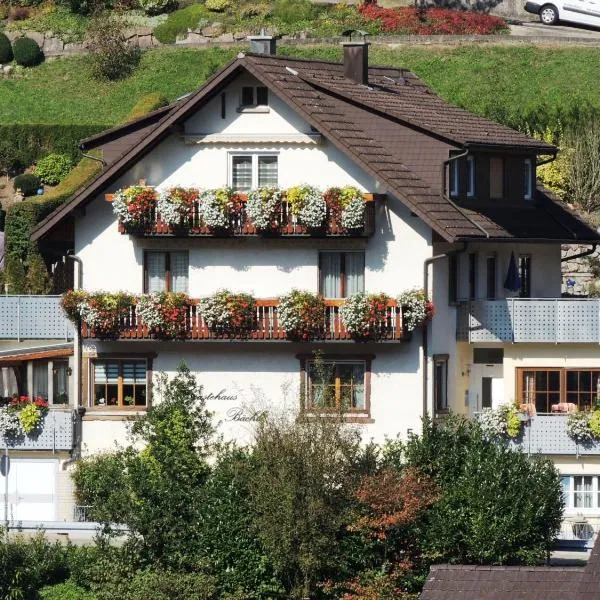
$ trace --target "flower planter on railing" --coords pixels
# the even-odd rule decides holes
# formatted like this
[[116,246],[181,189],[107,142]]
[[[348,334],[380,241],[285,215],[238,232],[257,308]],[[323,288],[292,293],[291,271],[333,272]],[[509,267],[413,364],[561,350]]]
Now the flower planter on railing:
[[[285,341],[290,338],[278,319],[278,299],[257,299],[255,306],[256,316],[255,325],[249,329],[231,330],[211,328],[201,314],[197,300],[192,300],[187,308],[186,323],[186,337],[180,339],[195,340],[262,340]],[[346,329],[340,310],[344,300],[325,300],[322,325],[319,329],[320,333],[311,339],[326,341],[353,341],[357,338]],[[394,300],[390,300],[386,309],[385,321],[379,324],[377,341],[399,341],[407,339],[409,335],[403,330],[402,312]],[[121,339],[155,339],[160,337],[154,333],[138,317],[135,305],[131,305],[126,316],[120,318],[117,336]],[[95,338],[95,331],[82,322],[82,334],[84,338]]]
[[[247,194],[234,194],[235,210],[228,211],[220,227],[210,227],[204,222],[199,205],[200,198],[194,196],[185,212],[189,216],[182,216],[178,225],[171,225],[162,216],[157,206],[149,209],[133,225],[129,225],[120,220],[118,225],[120,233],[144,236],[194,236],[217,237],[242,236],[287,237],[302,236],[371,237],[375,232],[375,203],[382,195],[370,194],[363,194],[364,202],[364,222],[362,226],[352,229],[344,227],[338,210],[327,203],[323,226],[312,229],[300,223],[300,219],[292,211],[283,191],[270,226],[261,229],[257,227],[247,213],[246,206],[248,199]],[[112,202],[115,196],[107,193],[106,200]]]

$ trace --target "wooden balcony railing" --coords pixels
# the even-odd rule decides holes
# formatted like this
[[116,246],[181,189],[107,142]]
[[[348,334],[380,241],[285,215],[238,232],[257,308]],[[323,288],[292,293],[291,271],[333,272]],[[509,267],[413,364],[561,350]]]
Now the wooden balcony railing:
[[[288,341],[287,333],[280,324],[278,318],[278,299],[257,299],[256,304],[256,326],[248,331],[225,330],[221,331],[209,328],[195,303],[189,306],[186,321],[186,339],[200,341],[212,340],[275,341]],[[356,339],[345,327],[340,312],[343,300],[325,300],[325,308],[322,325],[322,333],[314,339],[321,341],[352,341]],[[389,301],[385,322],[378,323],[375,329],[376,333],[373,339],[377,341],[398,342],[408,337],[403,330],[402,311],[397,306],[395,301]],[[137,318],[136,307],[132,306],[127,316],[121,319],[118,329],[118,339],[137,340],[160,339],[160,336],[149,331],[148,327]],[[95,338],[95,332],[82,324],[82,334],[83,338]]]
[[[173,227],[162,220],[159,211],[152,210],[148,220],[150,224],[147,228],[130,230],[123,223],[119,223],[119,232],[142,236],[181,236],[218,237],[241,236],[292,237],[371,237],[375,230],[375,201],[382,196],[374,194],[365,194],[365,218],[364,225],[361,229],[353,230],[345,230],[332,215],[328,208],[324,227],[318,230],[309,230],[304,226],[298,223],[295,216],[291,214],[288,203],[282,199],[280,213],[277,219],[278,226],[268,231],[259,231],[252,223],[245,210],[245,205],[242,201],[241,212],[231,219],[228,226],[222,230],[216,231],[203,224],[199,214],[197,200],[194,204],[191,218],[182,221],[181,227]],[[113,198],[113,194],[106,194],[106,200],[110,202]],[[241,195],[243,202],[247,197]]]

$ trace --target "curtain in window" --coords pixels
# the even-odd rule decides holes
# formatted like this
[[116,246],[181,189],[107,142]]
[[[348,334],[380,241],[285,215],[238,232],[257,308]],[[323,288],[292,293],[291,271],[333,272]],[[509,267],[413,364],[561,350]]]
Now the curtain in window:
[[48,399],[48,363],[44,361],[37,361],[33,363],[33,396],[36,397],[40,396],[46,400]]
[[258,183],[259,187],[270,186],[276,187],[278,184],[278,160],[277,156],[258,156]]
[[188,280],[189,258],[188,252],[171,252],[170,261],[172,283],[171,287],[173,292],[179,292],[188,293]]
[[580,508],[592,508],[593,494],[593,476],[576,476],[574,479],[574,506]]
[[149,252],[147,255],[148,291],[149,293],[166,291],[166,253],[162,252]]
[[523,402],[526,403],[531,404],[531,403],[535,404],[535,372],[528,371],[523,373],[523,388],[524,386]]
[[346,287],[346,297],[356,293],[364,292],[364,281],[365,257],[363,252],[354,252],[345,254]]
[[325,252],[321,254],[321,291],[324,297],[329,298],[336,298],[341,296],[341,254],[333,252]]
[[249,191],[252,187],[252,155],[246,156],[238,156],[232,158],[232,186],[234,190],[240,192]]
[[68,361],[54,361],[53,366],[53,396],[54,394],[53,402],[66,403],[66,399],[68,399],[68,377],[67,373],[68,365]]

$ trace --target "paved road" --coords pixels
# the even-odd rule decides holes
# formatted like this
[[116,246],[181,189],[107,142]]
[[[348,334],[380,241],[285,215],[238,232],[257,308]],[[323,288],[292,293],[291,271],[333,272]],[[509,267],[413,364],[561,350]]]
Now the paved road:
[[596,41],[600,41],[600,29],[594,29],[590,27],[566,24],[561,24],[552,26],[544,25],[532,15],[532,20],[518,24],[509,24],[511,35],[515,36],[536,37],[551,38],[559,41],[566,38],[578,38],[583,40]]

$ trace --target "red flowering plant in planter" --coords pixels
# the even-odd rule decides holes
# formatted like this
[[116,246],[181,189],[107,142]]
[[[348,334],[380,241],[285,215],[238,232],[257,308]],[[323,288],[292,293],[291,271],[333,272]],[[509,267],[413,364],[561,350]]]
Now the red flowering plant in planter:
[[134,302],[134,297],[130,294],[123,292],[110,293],[104,292],[87,292],[79,290],[64,293],[62,300],[62,305],[69,318],[77,324],[82,323],[87,326],[91,335],[100,338],[113,338],[118,337],[122,321],[128,317]]
[[192,303],[189,297],[183,293],[161,292],[138,297],[136,304],[136,316],[149,328],[150,332],[164,339],[179,339],[186,338],[188,333],[188,319],[189,309]]
[[198,199],[200,194],[199,190],[192,188],[174,187],[164,191],[159,195],[157,205],[160,218],[171,227],[184,227],[189,226],[194,214],[194,204]]
[[199,310],[209,329],[216,332],[227,333],[245,334],[255,328],[257,320],[256,309],[256,301],[251,295],[243,293],[233,293],[227,290],[220,290],[213,295],[202,299],[199,304]]
[[358,293],[347,298],[345,304],[341,306],[340,311],[341,316],[346,329],[352,336],[358,339],[377,339],[386,334],[388,322],[388,305],[391,298],[384,294],[370,294]]
[[8,407],[1,409],[6,412],[2,416],[3,434],[14,436],[24,434],[28,435],[34,433],[41,425],[43,419],[48,412],[48,402],[40,396],[31,399],[27,396],[22,395],[18,397],[14,397],[9,403]]
[[157,206],[157,193],[152,187],[136,185],[119,190],[114,195],[112,205],[113,211],[119,218],[127,230],[131,231],[135,230],[146,229],[150,224]]
[[325,305],[322,297],[307,291],[293,290],[288,294],[280,297],[277,312],[279,325],[283,327],[289,339],[304,341],[322,338],[325,330]]
[[421,289],[413,289],[402,293],[397,299],[398,306],[402,308],[402,316],[403,326],[406,332],[411,332],[418,327],[422,326],[429,320],[433,318],[435,310],[433,303],[427,299],[425,292]]

